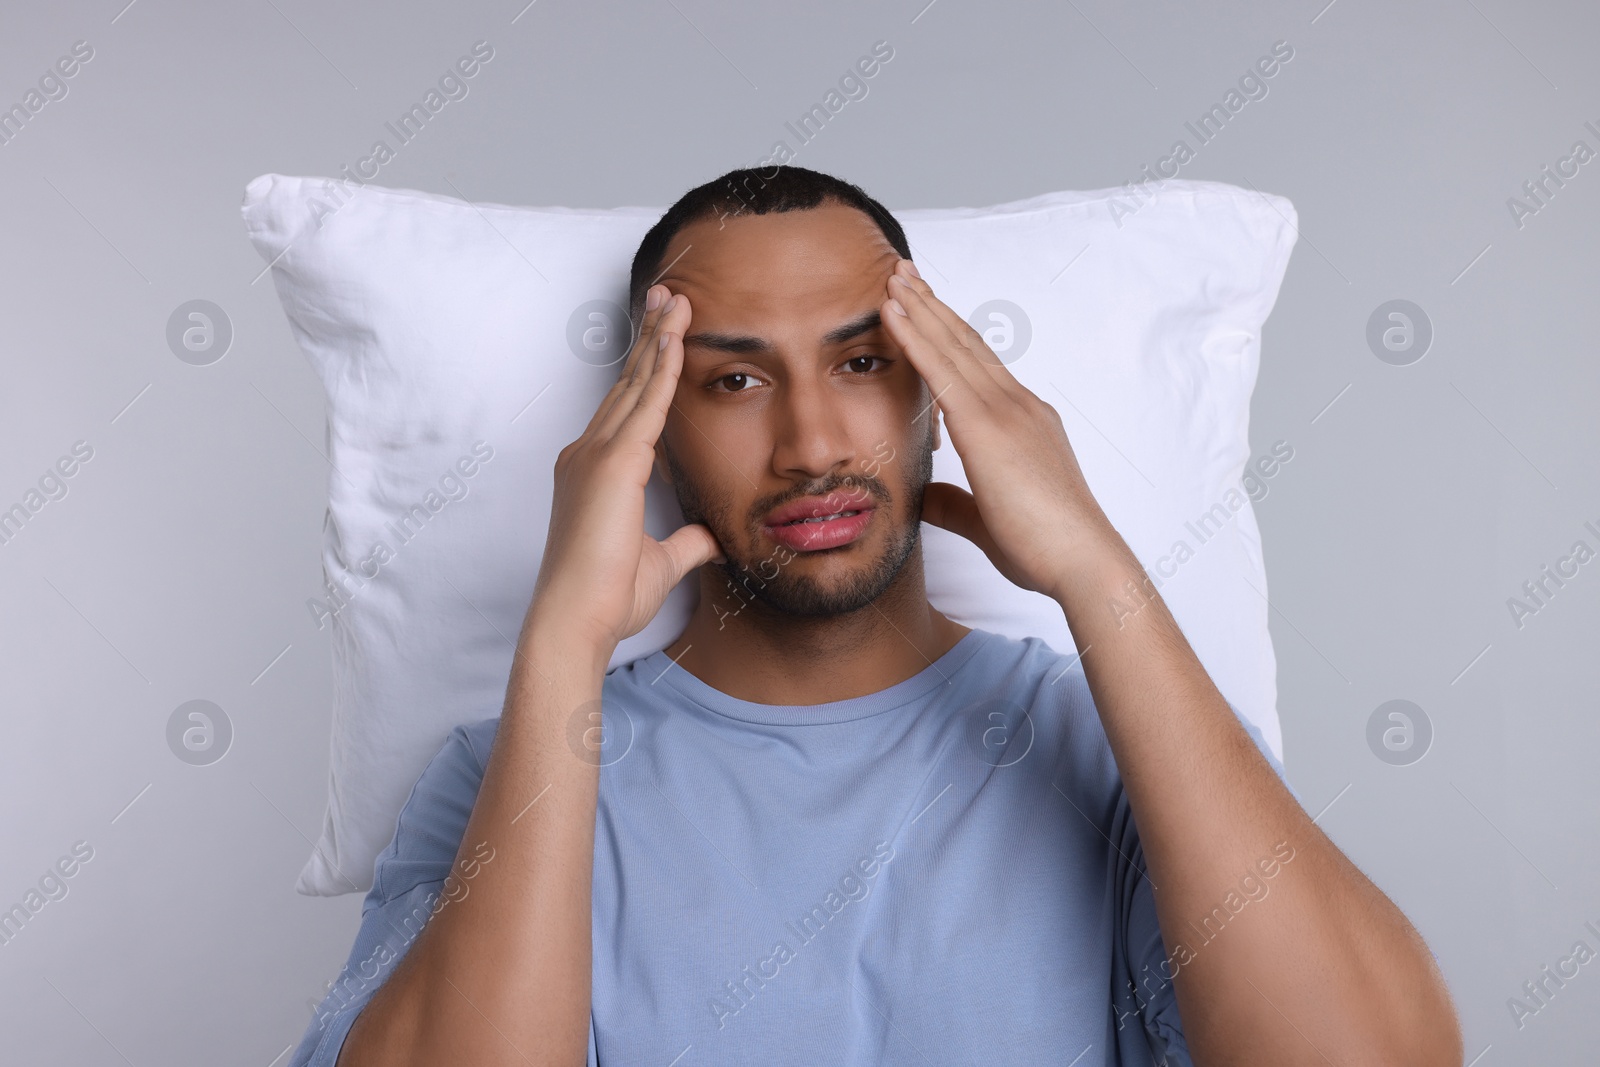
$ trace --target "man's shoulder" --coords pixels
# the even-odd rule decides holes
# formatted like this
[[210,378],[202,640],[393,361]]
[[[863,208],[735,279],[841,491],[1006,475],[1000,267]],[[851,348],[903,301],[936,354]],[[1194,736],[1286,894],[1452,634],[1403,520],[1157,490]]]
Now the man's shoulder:
[[944,703],[969,748],[991,766],[1014,768],[1006,773],[1012,780],[1029,780],[1028,788],[1040,787],[1047,796],[1058,790],[1079,812],[1064,806],[1064,813],[1078,819],[1087,814],[1096,825],[1106,829],[1122,793],[1118,768],[1076,650],[1061,652],[1037,636],[1014,636],[975,630],[979,647],[954,675]]
[[977,647],[967,664],[990,684],[1004,688],[1036,690],[1041,686],[1049,686],[1061,691],[1076,688],[1085,681],[1079,655],[1075,648],[1061,652],[1037,636],[1012,636],[995,631],[972,628],[972,634],[978,637]]
[[477,798],[499,721],[497,716],[455,726],[418,776],[397,817],[394,836],[376,859],[370,902],[380,903],[403,894],[424,881],[442,879],[446,875]]
[[1109,748],[1076,651],[1060,652],[1038,636],[1014,636],[976,628],[962,640],[971,650],[947,672],[947,684],[930,695],[942,711],[933,717],[942,722],[954,717],[969,734],[969,741],[986,746],[1014,733],[1027,739],[1039,762],[1052,765],[1067,757],[1097,763],[1109,761]]
[[474,790],[484,775],[500,720],[498,715],[457,725],[450,729],[443,742],[427,763],[413,788],[413,800],[420,794],[434,793],[471,781]]
[[1075,648],[1064,653],[1057,650],[1040,637],[1031,635],[1017,636],[973,626],[970,630],[981,637],[980,655],[990,658],[1003,659],[1011,657],[1018,661],[1038,662],[1042,667],[1050,661],[1075,662],[1078,658]]
[[[983,673],[993,686],[1007,690],[1019,699],[1026,693],[1038,701],[1051,701],[1070,710],[1067,719],[1097,737],[1109,757],[1110,751],[1082,665],[1082,656],[1075,650],[1062,654],[1038,637],[1013,638],[990,631],[982,631],[987,637],[981,653],[986,668]],[[1283,764],[1273,752],[1260,728],[1233,703],[1224,700],[1275,773],[1288,784]]]
[[418,787],[436,789],[449,783],[472,781],[475,785],[484,775],[500,721],[499,715],[459,724],[450,729],[440,747],[429,760],[417,782]]

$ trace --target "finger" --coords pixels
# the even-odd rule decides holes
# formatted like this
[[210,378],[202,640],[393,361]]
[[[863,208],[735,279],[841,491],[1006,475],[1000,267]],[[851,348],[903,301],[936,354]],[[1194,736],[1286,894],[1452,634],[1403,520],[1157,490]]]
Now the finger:
[[988,363],[995,357],[980,358],[978,353],[988,354],[990,350],[978,335],[936,297],[925,283],[898,268],[888,282],[888,290],[905,308],[911,321],[939,348],[946,353],[975,392],[987,399],[996,399],[1004,384],[989,372]]
[[[641,352],[632,377],[626,381],[597,425],[597,434],[604,438],[614,436],[646,399],[668,356],[666,341],[675,337],[679,350],[679,360],[681,366],[681,339],[688,327],[692,312],[687,297],[676,293],[666,301],[653,325],[652,337],[645,345],[646,351]],[[675,370],[671,388],[677,387]]]
[[[642,360],[653,357],[655,351],[653,347],[663,318],[667,314],[666,305],[671,302],[672,294],[666,285],[653,285],[646,289],[645,311],[640,324],[638,337],[634,339],[622,367],[605,395],[597,406],[588,428],[589,433],[606,423],[620,396],[636,383],[638,366]],[[650,307],[653,299],[656,306]]]
[[[626,380],[638,374],[641,367],[649,365],[656,351],[651,344],[662,323],[670,313],[669,306],[673,304],[674,294],[666,284],[658,283],[650,286],[646,291],[646,308],[638,337],[634,341],[623,367],[619,374],[619,378]],[[658,294],[659,298],[654,309],[649,308],[651,296]]]
[[[647,289],[645,310],[640,325],[639,337],[635,339],[615,380],[597,405],[585,432],[589,433],[606,421],[618,397],[636,382],[636,372],[641,360],[652,358],[657,350],[653,347],[663,318],[667,315],[666,308],[673,295],[666,285],[652,285]],[[654,307],[650,306],[651,297],[659,297]]]
[[[947,422],[963,422],[963,412],[985,402],[980,390],[993,387],[976,369],[966,370],[953,356],[952,350],[961,348],[953,340],[937,341],[929,337],[926,331],[933,323],[925,307],[913,309],[912,304],[917,298],[915,294],[897,285],[880,307],[880,318],[894,341],[905,352],[913,367],[928,385],[933,400],[946,415]],[[894,309],[896,304],[905,309],[904,315]]]
[[682,527],[660,542],[671,563],[670,587],[674,587],[693,570],[709,562],[724,562],[724,557],[720,546],[707,526],[700,524],[691,524]]
[[637,388],[621,395],[613,416],[617,421],[610,434],[618,438],[626,437],[653,450],[660,436],[675,394],[682,367],[684,355],[682,338],[690,320],[691,311],[686,297],[680,295],[676,298],[679,303],[663,320],[658,336],[658,353],[648,372],[641,373]]
[[975,500],[969,492],[956,485],[940,482],[928,482],[924,489],[922,521],[957,534],[977,544],[988,553],[994,546]]
[[[981,333],[939,298],[928,283],[917,274],[911,261],[902,259],[896,266],[894,277],[898,277],[916,294],[956,341],[970,354],[974,363],[982,365],[992,378],[1004,388],[1020,386],[1014,376],[988,345]],[[890,290],[903,294],[905,287],[891,281]]]
[[894,274],[920,294],[951,332],[969,346],[975,340],[981,342],[982,338],[972,327],[934,293],[931,286],[916,269],[913,261],[902,258],[896,265]]

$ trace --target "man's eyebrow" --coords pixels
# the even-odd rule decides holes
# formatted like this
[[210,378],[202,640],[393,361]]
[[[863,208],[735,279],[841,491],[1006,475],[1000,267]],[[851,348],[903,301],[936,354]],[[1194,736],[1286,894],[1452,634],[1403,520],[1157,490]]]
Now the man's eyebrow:
[[[685,347],[695,346],[724,352],[737,353],[771,354],[774,348],[766,339],[752,335],[729,334],[712,331],[692,332],[683,339]],[[824,344],[835,345],[844,343],[881,326],[881,313],[876,309],[872,309],[830,331],[823,338]]]
[[824,338],[826,344],[841,344],[879,327],[881,323],[881,315],[877,309],[873,309],[829,332]]

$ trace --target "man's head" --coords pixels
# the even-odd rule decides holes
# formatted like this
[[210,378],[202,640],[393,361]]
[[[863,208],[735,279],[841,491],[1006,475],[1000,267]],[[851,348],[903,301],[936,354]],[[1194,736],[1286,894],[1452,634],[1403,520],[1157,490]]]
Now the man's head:
[[[630,301],[634,322],[642,322],[645,291],[657,282],[688,298],[692,314],[677,393],[657,450],[658,470],[673,487],[687,521],[706,523],[724,551],[722,570],[734,589],[721,611],[734,612],[753,602],[787,615],[830,616],[859,610],[888,590],[918,549],[922,492],[932,473],[931,451],[938,447],[937,412],[916,370],[877,320],[897,260],[911,257],[902,228],[884,208],[854,185],[800,167],[734,171],[683,196],[646,235],[632,266]],[[781,523],[797,506],[816,515],[859,512],[834,522]]]

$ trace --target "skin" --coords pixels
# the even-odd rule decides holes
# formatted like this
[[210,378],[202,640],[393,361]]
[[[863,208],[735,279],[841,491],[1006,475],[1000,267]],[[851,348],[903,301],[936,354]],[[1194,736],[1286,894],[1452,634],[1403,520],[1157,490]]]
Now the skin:
[[[586,1054],[591,973],[590,889],[599,762],[571,742],[597,704],[606,665],[618,642],[644,628],[675,584],[697,570],[701,600],[682,636],[667,649],[679,666],[728,694],[760,703],[813,704],[870,694],[917,674],[967,632],[927,604],[915,516],[939,525],[974,541],[1009,580],[1057,600],[1083,654],[1082,665],[1137,822],[1189,1046],[1196,1064],[1461,1064],[1460,1029],[1442,977],[1416,930],[1300,809],[1217,691],[1141,567],[1089,492],[1056,410],[1026,389],[863,216],[829,204],[813,210],[697,224],[680,231],[623,371],[581,437],[558,456],[546,553],[521,635],[495,746],[458,855],[463,864],[487,841],[496,851],[462,896],[435,915],[351,1029],[339,1064],[583,1064]],[[841,482],[870,489],[881,506],[857,544],[764,567],[775,546],[757,521],[772,506]],[[1188,957],[1174,947],[1263,860],[1293,850],[1250,915]],[[690,522],[661,542],[644,533],[644,490],[654,468],[675,487]],[[921,485],[941,414],[973,488]],[[876,309],[878,324],[847,340],[827,340],[829,332]],[[1127,612],[1129,582],[1142,591],[1139,611]],[[731,594],[728,578],[758,577]]]
[[[700,569],[700,600],[681,636],[665,650],[686,670],[724,692],[755,703],[826,703],[876,692],[923,670],[969,631],[931,607],[925,593],[918,519],[933,448],[939,447],[938,411],[925,384],[891,339],[878,307],[900,257],[877,227],[859,211],[828,204],[815,210],[754,217],[749,225],[710,220],[683,228],[665,260],[674,265],[659,281],[694,309],[677,393],[656,449],[658,473],[677,491],[687,519],[708,525],[729,563]],[[885,492],[862,539],[825,553],[792,552],[758,530],[761,519],[777,505],[834,489],[840,480]],[[836,610],[824,615],[798,616],[784,607],[807,587]],[[829,343],[828,333],[863,319],[874,320],[850,339]],[[688,488],[674,470],[692,474]]]

